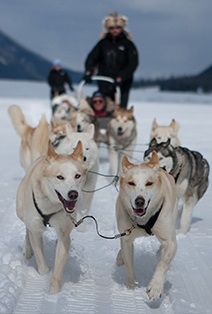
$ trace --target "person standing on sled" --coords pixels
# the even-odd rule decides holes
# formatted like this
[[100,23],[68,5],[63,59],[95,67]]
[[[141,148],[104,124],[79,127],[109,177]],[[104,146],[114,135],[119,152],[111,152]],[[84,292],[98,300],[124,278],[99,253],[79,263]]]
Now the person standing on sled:
[[55,59],[53,63],[53,66],[50,71],[48,76],[47,81],[51,89],[50,94],[50,98],[52,99],[57,96],[63,94],[67,93],[66,92],[65,84],[68,84],[71,91],[72,91],[73,93],[74,89],[72,85],[72,81],[70,77],[66,71],[62,68],[62,64],[60,60],[59,59]]
[[85,73],[83,78],[87,83],[91,82],[91,78],[97,68],[97,74],[113,78],[115,83],[113,84],[103,81],[98,81],[99,91],[113,100],[115,100],[116,87],[120,86],[120,107],[127,108],[130,89],[133,81],[133,75],[138,65],[138,54],[137,49],[130,37],[130,35],[126,29],[127,23],[127,18],[117,13],[111,13],[103,19],[103,23],[104,29],[100,39],[88,55],[85,61]]

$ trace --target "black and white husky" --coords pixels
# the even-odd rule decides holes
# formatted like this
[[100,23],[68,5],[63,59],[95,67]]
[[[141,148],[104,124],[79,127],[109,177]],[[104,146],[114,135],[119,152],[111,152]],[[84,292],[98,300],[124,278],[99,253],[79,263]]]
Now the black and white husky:
[[166,142],[159,143],[154,139],[149,143],[149,148],[145,151],[144,156],[144,160],[148,161],[151,157],[153,151],[156,151],[158,154],[160,162],[160,166],[167,170],[174,178],[177,186],[177,190],[178,198],[183,200],[183,207],[180,224],[180,232],[185,233],[189,230],[192,214],[193,208],[197,203],[203,196],[208,188],[209,182],[209,165],[207,161],[200,153],[196,151],[192,151],[187,148],[179,146],[174,148],[170,143],[170,139]]

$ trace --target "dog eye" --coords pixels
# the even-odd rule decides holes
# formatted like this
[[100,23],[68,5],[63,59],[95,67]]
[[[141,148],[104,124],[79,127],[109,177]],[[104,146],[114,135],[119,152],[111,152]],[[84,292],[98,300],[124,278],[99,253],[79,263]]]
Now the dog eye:
[[57,179],[62,180],[66,179],[61,175],[59,175],[58,174]]
[[132,186],[135,186],[135,183],[133,181],[130,181],[129,180],[128,185]]
[[149,181],[146,183],[146,186],[152,186],[153,184],[153,182]]
[[75,177],[75,179],[78,179],[82,176],[80,174],[76,174]]

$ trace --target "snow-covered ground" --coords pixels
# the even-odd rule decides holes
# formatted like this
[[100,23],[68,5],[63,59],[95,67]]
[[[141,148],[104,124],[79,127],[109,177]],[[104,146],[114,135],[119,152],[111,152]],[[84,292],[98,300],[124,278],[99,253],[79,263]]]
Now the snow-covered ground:
[[[185,235],[178,236],[178,250],[167,276],[164,294],[158,302],[150,302],[145,292],[145,288],[151,277],[157,261],[156,253],[158,249],[158,243],[155,237],[135,240],[135,270],[139,283],[138,287],[134,290],[127,290],[126,281],[124,267],[119,268],[114,264],[119,247],[119,240],[106,240],[99,237],[96,233],[95,226],[92,221],[86,221],[79,232],[76,228],[71,235],[73,241],[63,279],[62,288],[59,294],[51,296],[47,293],[50,275],[40,276],[37,272],[34,258],[27,262],[23,258],[22,251],[25,229],[23,223],[16,217],[15,208],[15,198],[18,185],[24,173],[19,163],[19,148],[20,140],[12,126],[7,113],[8,106],[12,104],[20,105],[29,123],[35,126],[43,113],[50,117],[49,98],[49,89],[44,83],[36,83],[1,81],[0,86],[0,122],[1,126],[0,137],[1,148],[0,153],[1,169],[0,190],[0,313],[29,314],[61,314],[65,313],[108,314],[132,313],[141,314],[157,313],[176,314],[212,314],[212,300],[211,296],[212,286],[212,252],[211,248],[212,238],[212,189],[210,185],[204,197],[195,207],[190,231]],[[212,95],[205,95],[161,93],[154,89],[132,91],[130,104],[134,105],[138,128],[138,144],[134,155],[135,161],[141,161],[148,142],[150,129],[153,118],[156,117],[159,124],[168,124],[174,117],[181,125],[179,136],[183,146],[200,151],[212,165]],[[117,195],[117,190],[112,185],[95,193],[91,213],[98,220],[100,232],[105,235],[113,235],[117,233],[115,217],[115,202]],[[51,270],[53,266],[56,237],[54,232],[50,227],[44,234],[45,255]],[[109,166],[106,149],[102,147],[100,153],[100,173],[107,174]],[[97,187],[108,185],[108,178],[98,177]],[[91,91],[87,87],[85,95]]]

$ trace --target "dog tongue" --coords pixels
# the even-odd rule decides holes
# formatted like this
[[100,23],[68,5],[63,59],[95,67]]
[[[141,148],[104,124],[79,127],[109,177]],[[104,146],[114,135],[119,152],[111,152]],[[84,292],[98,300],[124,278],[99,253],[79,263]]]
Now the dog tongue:
[[125,132],[122,132],[118,131],[117,134],[120,138],[124,133]]
[[134,208],[134,211],[137,215],[142,216],[146,213],[146,209],[140,208]]
[[63,203],[64,208],[68,213],[72,213],[74,211],[75,207],[76,201],[68,201],[64,199],[62,203]]
[[73,201],[70,201],[63,198],[61,194],[57,191],[56,192],[56,193],[60,201],[63,205],[63,206],[66,211],[66,212],[70,213],[74,212],[76,201],[77,200]]

